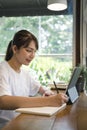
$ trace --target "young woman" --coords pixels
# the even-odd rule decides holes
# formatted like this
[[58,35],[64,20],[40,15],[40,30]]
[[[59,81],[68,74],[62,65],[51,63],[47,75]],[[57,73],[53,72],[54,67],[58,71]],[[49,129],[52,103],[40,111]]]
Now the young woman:
[[[56,95],[50,90],[48,90],[41,86],[41,85],[29,72],[29,71],[24,70],[20,67],[23,65],[29,65],[29,64],[33,59],[35,56],[35,54],[38,49],[38,42],[36,38],[33,34],[26,30],[20,30],[15,34],[13,38],[10,42],[8,46],[6,54],[5,61],[1,62],[0,67],[0,122],[1,124],[6,122],[9,121],[16,116],[17,116],[17,114],[14,110],[21,107],[27,107],[46,106],[59,106],[63,104],[61,103],[67,102],[67,96],[64,94],[56,94]],[[38,93],[40,93],[45,96],[33,96],[37,94]]]

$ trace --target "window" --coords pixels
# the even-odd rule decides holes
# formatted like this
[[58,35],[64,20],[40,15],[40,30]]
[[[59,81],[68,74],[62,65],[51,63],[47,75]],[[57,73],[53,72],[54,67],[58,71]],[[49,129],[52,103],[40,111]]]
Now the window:
[[39,50],[37,55],[33,62],[30,65],[31,68],[34,69],[39,76],[39,80],[40,80],[42,84],[46,85],[49,83],[47,82],[52,82],[53,80],[60,81],[68,82],[71,73],[70,69],[72,68],[73,62],[73,39],[73,14],[72,13],[70,14],[61,15],[39,16],[35,16],[11,17],[1,17],[0,20],[0,61],[2,61],[4,57],[7,46],[10,40],[12,40],[14,33],[21,29],[26,29],[30,31],[38,38],[39,44]]

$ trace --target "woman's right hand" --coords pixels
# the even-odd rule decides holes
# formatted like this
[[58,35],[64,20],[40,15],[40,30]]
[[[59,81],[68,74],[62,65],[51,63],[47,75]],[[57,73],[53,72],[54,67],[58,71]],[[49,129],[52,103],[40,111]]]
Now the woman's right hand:
[[53,103],[53,106],[60,106],[64,103],[67,103],[68,101],[68,96],[67,95],[63,93],[61,93],[51,96],[52,100],[51,98],[51,103]]

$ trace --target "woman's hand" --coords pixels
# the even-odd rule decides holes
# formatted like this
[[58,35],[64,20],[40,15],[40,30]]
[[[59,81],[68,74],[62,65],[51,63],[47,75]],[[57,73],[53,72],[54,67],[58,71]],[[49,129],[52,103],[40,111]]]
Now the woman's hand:
[[44,96],[49,96],[54,95],[54,92],[49,89],[45,87],[43,87],[41,86],[39,90],[39,94],[40,93]]
[[50,105],[57,106],[61,106],[63,104],[68,102],[68,96],[67,95],[63,93],[59,93],[59,94],[54,95],[49,98],[51,98],[51,102],[49,103],[53,103]]
[[59,95],[61,99],[62,103],[68,102],[68,98],[69,99],[67,95],[64,93],[59,93]]
[[54,95],[54,92],[50,90],[46,90],[43,94],[43,96],[49,96]]

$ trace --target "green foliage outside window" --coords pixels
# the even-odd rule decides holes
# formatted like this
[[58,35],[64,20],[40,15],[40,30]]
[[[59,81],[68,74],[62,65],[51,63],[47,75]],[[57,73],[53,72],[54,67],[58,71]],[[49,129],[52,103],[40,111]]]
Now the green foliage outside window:
[[72,54],[72,36],[73,30],[72,25],[73,22],[72,15],[60,15],[58,16],[48,16],[36,17],[38,16],[32,17],[4,17],[0,18],[0,53],[5,53],[6,49],[7,46],[9,42],[12,38],[15,32],[21,29],[26,29],[32,32],[38,38],[39,44],[39,53],[42,54],[65,54],[69,53]]
[[[45,55],[52,54],[62,54],[65,56],[61,58],[51,57],[39,57],[34,60],[31,64],[30,67],[35,70],[38,75],[39,75],[39,79],[41,83],[47,85],[47,83],[52,81],[55,77],[55,80],[62,80],[66,82],[68,82],[70,74],[70,70],[72,67],[72,57],[68,58],[64,55],[67,54],[72,55],[73,51],[72,41],[73,27],[73,19],[72,15],[60,15],[56,16],[40,16],[28,17],[30,16],[24,17],[1,17],[0,20],[0,54],[5,54],[7,46],[10,40],[12,40],[14,33],[21,29],[27,29],[27,30],[32,32],[37,38],[39,43],[39,47],[38,54],[47,54]],[[0,61],[2,60],[1,58]]]
[[53,81],[54,80],[58,82],[62,81],[66,83],[67,84],[70,78],[71,72],[72,64],[69,60],[68,62],[66,61],[63,62],[57,59],[55,61],[54,58],[46,58],[48,59],[44,58],[39,58],[41,57],[37,58],[30,64],[29,68],[33,68],[31,69],[35,70],[35,75],[36,73],[37,77],[40,81],[42,85],[46,85],[47,87],[48,83],[52,83]]

